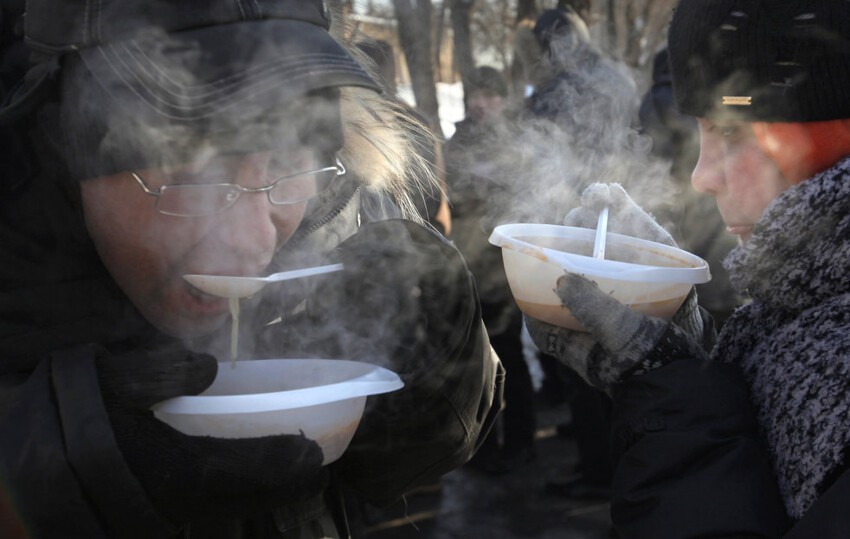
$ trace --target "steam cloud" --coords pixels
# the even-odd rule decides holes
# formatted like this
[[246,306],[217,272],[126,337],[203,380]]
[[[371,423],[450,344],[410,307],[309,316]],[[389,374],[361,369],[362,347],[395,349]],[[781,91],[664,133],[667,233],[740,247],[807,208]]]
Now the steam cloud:
[[670,177],[669,163],[650,155],[652,140],[639,133],[637,127],[637,113],[640,100],[636,84],[626,68],[607,59],[588,42],[568,34],[553,37],[548,53],[544,51],[539,71],[545,75],[534,96],[520,114],[488,133],[478,146],[486,149],[485,156],[455,156],[455,170],[465,171],[457,191],[474,193],[475,199],[486,200],[484,229],[489,230],[498,224],[522,222],[561,224],[568,211],[579,204],[579,195],[592,182],[620,183],[639,204],[663,221],[680,191]]

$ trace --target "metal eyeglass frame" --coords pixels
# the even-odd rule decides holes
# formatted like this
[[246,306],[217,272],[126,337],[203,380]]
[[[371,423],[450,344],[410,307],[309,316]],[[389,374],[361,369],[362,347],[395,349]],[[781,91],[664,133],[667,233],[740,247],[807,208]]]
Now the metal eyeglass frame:
[[[329,186],[338,177],[346,174],[346,169],[340,160],[336,158],[336,165],[313,170],[300,172],[281,177],[269,184],[261,187],[253,188],[244,187],[237,184],[229,183],[193,184],[167,184],[152,190],[140,175],[131,170],[132,176],[143,190],[145,194],[156,197],[155,207],[160,214],[179,217],[198,217],[217,214],[224,211],[233,206],[243,193],[266,193],[270,204],[277,206],[295,204],[309,200],[316,196]],[[200,187],[208,186],[225,187],[232,189],[236,196],[226,200],[226,205],[213,211],[200,213],[181,213],[165,211],[158,207],[159,201],[168,188],[177,188],[185,186]],[[274,202],[271,197],[271,191],[282,182],[299,176],[317,173],[336,171],[335,177],[314,194],[309,197],[297,200],[282,202]]]

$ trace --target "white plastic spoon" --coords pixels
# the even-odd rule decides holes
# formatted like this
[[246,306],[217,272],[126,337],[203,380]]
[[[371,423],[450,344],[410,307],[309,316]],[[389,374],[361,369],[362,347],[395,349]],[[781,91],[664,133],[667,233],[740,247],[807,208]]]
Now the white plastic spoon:
[[183,276],[188,282],[200,290],[211,295],[233,299],[248,297],[255,294],[268,284],[281,281],[339,271],[343,269],[343,264],[339,263],[315,267],[281,272],[264,277],[250,277],[192,274]]
[[599,214],[596,231],[595,241],[593,249],[593,258],[604,259],[605,257],[605,250],[607,233],[609,209],[607,206],[602,208]]

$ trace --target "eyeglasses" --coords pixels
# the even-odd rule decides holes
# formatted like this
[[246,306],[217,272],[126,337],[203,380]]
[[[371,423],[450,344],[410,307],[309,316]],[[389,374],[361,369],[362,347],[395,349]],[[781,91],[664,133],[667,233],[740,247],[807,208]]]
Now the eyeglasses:
[[130,173],[147,195],[156,197],[155,207],[158,212],[166,215],[182,217],[199,217],[221,212],[233,206],[243,193],[266,193],[271,204],[276,205],[290,205],[307,201],[320,193],[338,177],[343,175],[347,172],[338,158],[334,166],[303,172],[281,177],[269,184],[259,188],[249,188],[230,183],[192,184],[168,184],[152,190],[140,175],[135,172]]

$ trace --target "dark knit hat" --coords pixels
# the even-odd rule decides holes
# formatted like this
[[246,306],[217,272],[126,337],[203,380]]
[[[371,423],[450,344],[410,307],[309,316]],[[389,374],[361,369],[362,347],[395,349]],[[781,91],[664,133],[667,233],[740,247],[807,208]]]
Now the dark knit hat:
[[508,93],[507,85],[503,76],[497,69],[487,66],[479,66],[474,71],[470,79],[468,86],[469,90],[483,89],[488,90],[502,97],[506,97]]
[[589,31],[585,23],[577,13],[570,7],[544,10],[537,18],[533,30],[534,35],[538,43],[543,51],[548,51],[552,41],[555,36],[562,35],[570,32],[577,35],[581,41],[589,42],[590,38]]
[[678,107],[682,113],[703,117],[732,117],[750,121],[785,122],[825,121],[850,117],[850,1],[840,0],[681,0],[674,14],[668,37],[673,84]]

